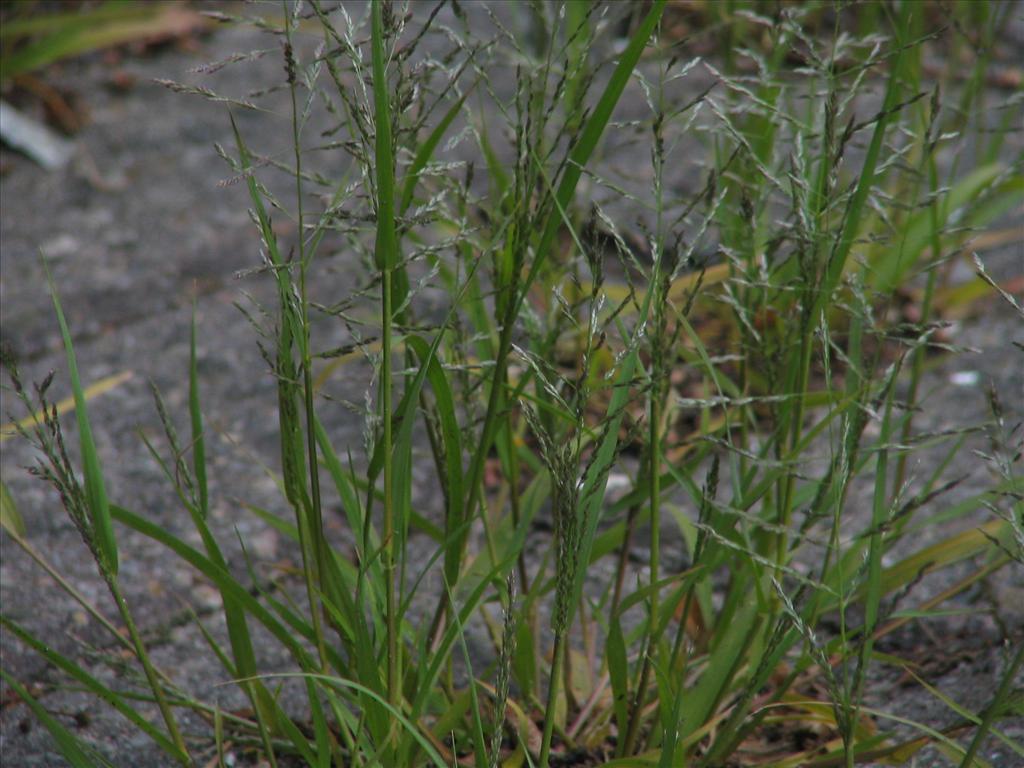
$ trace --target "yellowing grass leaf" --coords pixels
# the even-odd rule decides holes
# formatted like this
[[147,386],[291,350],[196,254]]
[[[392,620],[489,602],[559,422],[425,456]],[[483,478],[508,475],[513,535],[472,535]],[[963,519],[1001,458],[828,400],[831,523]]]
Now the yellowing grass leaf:
[[525,753],[521,744],[516,749],[502,764],[502,768],[520,768],[524,765],[525,759]]
[[[906,224],[904,237],[896,244],[895,253],[892,245],[877,249],[872,256],[872,279],[875,288],[887,293],[900,284],[917,263],[930,242],[932,234],[932,211],[928,208],[921,208]],[[1006,169],[1001,163],[993,163],[977,169],[954,184],[947,195],[939,202],[940,218],[939,227],[945,227],[949,218],[959,209],[971,204],[1001,176]],[[1022,195],[1022,178],[1012,177],[999,186],[995,193],[997,202],[1001,197],[1010,205]],[[983,208],[979,215],[974,216],[971,223],[975,226],[983,225],[989,217]],[[984,208],[992,208],[995,215],[1002,207],[990,204]]]
[[[110,391],[131,378],[134,374],[130,369],[99,380],[83,390],[83,396],[86,401],[96,396]],[[18,421],[5,424],[0,428],[0,442],[7,440],[18,433],[18,427],[29,429],[37,420],[42,420],[42,412],[36,411],[35,413]],[[55,405],[58,415],[74,411],[75,405],[74,397],[70,396],[63,399]]]
[[1009,546],[1012,533],[1009,523],[1003,520],[993,520],[979,527],[962,532],[917,552],[884,571],[881,576],[881,586],[883,593],[888,593],[909,583],[924,572],[930,572],[981,553],[995,546],[995,542],[999,542],[1004,546]]
[[595,682],[593,678],[591,665],[586,655],[573,649],[568,649],[567,660],[570,670],[570,693],[577,702],[583,702],[589,699],[594,690]]
[[53,14],[37,13],[5,23],[4,38],[19,35],[38,35],[31,42],[0,59],[0,76],[3,80],[43,67],[60,60],[138,40],[174,38],[208,27],[215,22],[181,3],[129,2],[103,5],[92,10]]
[[[364,345],[360,348],[334,358],[322,368],[315,378],[313,384],[313,388],[314,392],[319,392],[327,380],[335,370],[357,359],[365,359],[365,354],[379,352],[381,345],[381,341],[376,341]],[[401,349],[401,345],[395,343],[394,348]]]
[[[695,288],[700,277],[701,272],[695,272],[682,275],[673,282],[669,290],[669,300],[676,302],[685,299],[688,293]],[[722,263],[707,268],[703,273],[702,287],[706,287],[723,282],[728,278],[730,264]],[[626,299],[629,295],[629,286],[621,284],[605,284],[603,288],[612,305],[617,305]],[[586,295],[591,289],[591,284],[584,280],[581,284],[581,292]],[[647,291],[637,289],[633,292],[638,301],[642,301]]]
[[8,489],[4,483],[0,482],[0,526],[12,534],[20,537],[24,537],[26,532],[24,522],[14,503],[13,499]]

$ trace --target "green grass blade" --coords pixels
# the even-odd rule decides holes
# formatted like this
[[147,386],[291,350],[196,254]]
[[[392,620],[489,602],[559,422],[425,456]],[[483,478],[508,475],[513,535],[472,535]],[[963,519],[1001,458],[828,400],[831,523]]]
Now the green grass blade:
[[333,481],[352,531],[356,534],[362,530],[363,522],[360,516],[360,505],[354,484],[346,472],[321,422],[316,418],[315,427],[319,451]]
[[375,691],[355,681],[342,678],[312,673],[287,673],[278,675],[268,675],[264,677],[295,677],[308,678],[316,681],[320,684],[345,689],[351,689],[371,698],[387,710],[389,714],[398,725],[413,738],[430,758],[433,764],[439,768],[448,768],[447,764],[428,739],[422,734],[413,721],[408,718],[398,709],[389,704],[386,699]]
[[[627,354],[615,379],[614,388],[603,423],[605,427],[593,461],[589,465],[579,496],[580,502],[583,506],[583,527],[578,554],[579,562],[585,564],[589,563],[598,525],[602,515],[607,478],[617,454],[620,428],[630,396],[630,390],[638,358],[639,348],[635,343]],[[577,569],[574,580],[570,605],[578,605],[587,571],[587,567]],[[646,314],[650,305],[652,292],[648,292],[641,313]],[[570,608],[570,623],[572,613]]]
[[[198,478],[201,472],[202,482],[200,499],[187,499],[182,489],[178,487],[179,498],[188,511],[211,562],[225,571],[230,570],[221,550],[208,525],[208,501],[205,489],[205,455],[202,450],[202,418],[199,396],[197,366],[195,350],[195,327],[193,306],[189,383],[189,401],[194,450],[198,448],[194,470]],[[254,650],[244,611],[231,596],[219,589],[222,601],[225,623],[227,627],[237,676],[248,677],[255,674],[257,670]],[[246,687],[246,691],[255,709],[261,730],[269,723],[274,723],[274,706],[269,693],[258,682],[253,688]],[[172,483],[178,485],[175,477],[144,434],[142,438],[154,459]]]
[[412,202],[416,185],[421,173],[426,166],[444,135],[459,112],[466,99],[472,91],[472,86],[452,105],[428,136],[426,140],[420,145],[412,162],[406,171],[401,198],[398,208],[399,214],[404,214]]
[[396,510],[395,485],[399,485],[399,506],[408,493],[408,479],[395,472],[392,437],[392,325],[395,319],[395,308],[402,305],[408,285],[407,280],[395,279],[399,258],[395,219],[394,156],[391,134],[390,89],[387,79],[384,43],[383,9],[380,0],[375,0],[371,7],[371,51],[375,116],[374,122],[376,190],[376,237],[374,249],[374,259],[381,278],[381,330],[382,340],[378,408],[383,425],[381,439],[384,490],[382,548],[385,595],[386,641],[384,662],[387,670],[387,702],[393,707],[398,705],[401,685],[396,588],[396,550],[396,536],[401,537],[405,527],[401,509]]
[[420,717],[429,700],[434,685],[459,634],[458,627],[465,624],[476,610],[487,593],[487,589],[510,568],[515,561],[515,552],[497,564],[477,583],[466,597],[460,610],[458,622],[454,621],[450,622],[441,640],[436,647],[418,682],[416,694],[410,708],[410,715],[414,720]]
[[757,621],[757,607],[751,595],[737,614],[712,654],[694,690],[688,693],[682,721],[679,728],[679,739],[685,739],[708,722],[715,708],[726,694],[743,662],[745,653],[754,638]]
[[[499,158],[490,139],[485,113],[481,110],[479,128],[476,132],[481,150],[488,170],[492,199],[496,201],[503,201],[510,185],[510,180],[504,165]],[[496,215],[500,213],[499,205],[495,205],[491,212]]]
[[555,197],[557,211],[550,213],[527,276],[520,285],[511,279],[512,255],[506,251],[499,270],[506,273],[497,279],[500,285],[517,285],[516,295],[511,296],[503,312],[499,307],[503,322],[498,344],[488,402],[479,441],[470,467],[467,507],[468,514],[475,514],[484,470],[485,458],[501,429],[498,422],[498,414],[505,411],[504,400],[509,353],[511,349],[513,329],[531,285],[539,273],[561,224],[560,217],[568,207],[584,167],[595,148],[642,52],[659,19],[665,3],[661,0],[656,2],[627,47],[596,109],[581,133],[580,139],[574,146]]
[[11,37],[29,34],[41,36],[11,54],[0,56],[0,79],[5,80],[42,68],[63,59],[145,38],[166,34],[168,30],[180,28],[180,21],[174,14],[180,12],[175,3],[148,3],[108,3],[90,11],[72,14],[51,14],[41,13],[37,16],[5,22],[3,27],[7,27],[0,37]]
[[833,293],[844,271],[848,257],[857,238],[869,194],[874,187],[885,135],[901,92],[899,77],[900,67],[904,49],[902,35],[905,29],[908,15],[913,13],[914,3],[906,3],[901,6],[901,16],[894,23],[896,52],[890,66],[890,72],[882,108],[876,120],[875,127],[863,163],[860,175],[851,200],[844,214],[841,232],[828,259],[824,281],[817,293],[809,317],[818,319],[825,305],[832,300]]
[[76,663],[56,651],[9,618],[0,615],[0,624],[39,654],[52,666],[63,671],[86,688],[90,693],[111,706],[137,728],[148,736],[165,752],[178,760],[187,759],[187,755],[181,755],[174,743],[164,735],[119,694],[105,686]]
[[111,766],[111,764],[94,750],[79,739],[66,728],[43,707],[20,683],[0,667],[0,676],[25,703],[53,737],[60,752],[73,768],[96,768],[96,766]]
[[67,360],[69,376],[74,398],[76,418],[79,430],[86,498],[92,520],[95,543],[104,562],[100,566],[108,569],[111,576],[116,576],[118,569],[118,554],[101,465],[93,437],[71,337],[52,276],[44,259],[43,264],[59,324]]
[[396,230],[395,183],[395,161],[392,134],[390,95],[391,91],[387,81],[382,11],[379,1],[373,2],[371,46],[375,131],[375,153],[377,220],[376,242],[374,251],[377,270],[391,273],[393,278],[391,305],[395,309],[403,304],[408,288],[408,281],[404,270],[400,266],[399,244]]
[[[472,739],[476,768],[487,768],[489,763],[486,749],[480,705],[477,690],[477,681],[473,672],[472,664],[465,636],[465,631],[457,611],[452,613],[453,623],[456,629],[460,648],[468,677],[468,683],[467,687],[469,692]],[[446,584],[447,599],[452,602],[452,595]]]
[[[422,338],[411,335],[406,338],[406,343],[418,358],[421,366],[426,368],[429,381],[435,396],[445,454],[447,475],[445,492],[448,504],[445,526],[447,534],[461,526],[464,519],[463,510],[464,494],[462,482],[463,474],[461,432],[456,418],[455,401],[444,370],[439,361]],[[449,584],[454,584],[457,580],[458,553],[462,551],[461,540],[455,540],[445,554],[445,574]]]
[[307,700],[310,702],[317,762],[315,764],[316,768],[331,768],[332,759],[331,738],[323,709],[315,685],[312,680],[307,680]]
[[[882,571],[879,577],[879,587],[883,594],[888,594],[918,579],[924,573],[933,571],[988,551],[1012,546],[1012,528],[1009,522],[1004,520],[994,520],[952,536],[931,546],[920,550]],[[864,593],[863,588],[855,594],[860,599]]]
[[136,17],[147,17],[152,14],[153,4],[148,8],[139,5],[128,5],[123,2],[106,0],[90,10],[76,9],[63,12],[27,14],[6,20],[0,29],[0,39],[60,32],[94,26]]
[[198,383],[198,366],[196,344],[196,332],[195,301],[193,301],[190,329],[189,399],[189,404],[192,439],[193,471],[199,495],[199,512],[204,518],[208,516],[209,507],[204,434]]
[[[356,610],[356,605],[343,590],[341,594],[342,602],[340,607],[330,602],[325,602],[325,607],[330,615],[339,626],[346,626],[352,634],[353,640],[351,644],[352,655],[350,665],[361,682],[380,694],[387,694],[379,665],[378,652],[379,643],[375,643],[370,634],[368,625],[361,611]],[[374,743],[381,747],[387,740],[390,721],[387,710],[379,704],[377,698],[360,696],[359,710],[368,724]]]
[[[161,527],[118,505],[111,505],[111,511],[114,519],[123,524],[172,550],[177,556],[194,567],[213,582],[221,591],[237,601],[244,609],[263,625],[286,647],[301,666],[312,668],[315,664],[301,644],[298,637],[284,626],[242,585],[229,573],[215,564],[201,553]],[[311,634],[307,626],[301,634],[310,640]]]
[[[665,6],[665,0],[655,0],[643,21],[641,22],[623,53],[597,104],[584,125],[578,140],[573,148],[559,184],[555,198],[561,210],[569,210],[578,183],[586,166],[597,146],[616,106],[650,38],[658,24]],[[529,288],[547,257],[561,225],[560,215],[553,211],[548,217],[536,251],[536,255],[517,302],[521,304]]]
[[617,614],[610,617],[610,622],[606,642],[606,656],[613,699],[612,704],[614,717],[619,733],[625,733],[627,729],[629,713],[629,679],[627,651],[619,617]]
[[293,354],[295,343],[301,344],[305,338],[300,317],[295,304],[295,293],[290,266],[282,257],[274,230],[265,206],[261,190],[253,172],[252,158],[233,117],[229,115],[240,161],[240,168],[246,175],[247,186],[262,238],[277,284],[280,309],[282,315],[277,339],[275,372],[278,385],[278,417],[280,432],[282,471],[287,498],[297,515],[303,515],[310,506],[305,485],[305,449],[298,411],[298,374]]
[[[899,245],[899,257],[894,257],[891,246],[881,249],[873,255],[869,276],[873,288],[887,294],[903,283],[919,261],[922,253],[930,245],[933,232],[932,208],[928,207],[914,214],[904,226]],[[1007,170],[1002,163],[993,163],[974,170],[953,184],[946,195],[935,204],[942,213],[941,227],[945,225],[949,217],[965,206],[970,206],[981,194],[993,190],[994,182]],[[1012,205],[1020,199],[1023,180],[1017,175],[995,189],[996,198],[979,211],[980,216],[970,222],[973,227],[982,226],[997,215],[1004,206],[996,205],[1000,198],[1005,198],[1005,202]],[[985,215],[990,210],[991,214]]]
[[[353,473],[344,469],[321,422],[316,417],[315,422],[316,437],[320,453],[337,490],[343,510],[354,538],[354,545],[359,556],[359,561],[369,577],[368,582],[371,589],[383,583],[379,559],[371,559],[368,552],[363,551],[364,544],[372,551],[376,550],[380,543],[379,536],[371,520],[365,520],[365,511],[360,502]],[[367,540],[363,541],[364,534]]]

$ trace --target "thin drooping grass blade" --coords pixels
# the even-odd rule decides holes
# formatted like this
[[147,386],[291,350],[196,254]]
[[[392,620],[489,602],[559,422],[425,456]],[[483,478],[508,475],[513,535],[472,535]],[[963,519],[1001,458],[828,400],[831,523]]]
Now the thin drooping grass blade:
[[119,694],[103,684],[74,661],[61,654],[15,622],[7,617],[0,617],[0,624],[43,657],[50,664],[66,673],[99,699],[106,702],[141,731],[151,738],[163,751],[178,760],[182,758],[175,744],[155,727],[133,707],[131,703]]
[[94,768],[98,766],[113,768],[109,762],[68,730],[37,701],[22,684],[0,668],[0,676],[31,710],[36,717],[52,735],[62,755],[74,768]]

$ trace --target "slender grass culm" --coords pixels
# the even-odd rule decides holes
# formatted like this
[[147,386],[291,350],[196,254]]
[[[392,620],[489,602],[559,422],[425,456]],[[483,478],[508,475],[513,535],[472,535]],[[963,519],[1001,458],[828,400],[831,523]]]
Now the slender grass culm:
[[[983,703],[951,695],[924,674],[895,639],[928,621],[956,627],[977,591],[1024,563],[1018,415],[992,390],[985,423],[955,425],[934,416],[937,363],[959,353],[947,325],[982,296],[1019,320],[1020,299],[980,255],[960,266],[1024,200],[1024,163],[1012,136],[1021,102],[985,85],[1012,5],[998,2],[637,2],[425,3],[308,1],[259,4],[257,18],[212,11],[220,22],[278,40],[283,73],[249,100],[164,80],[171,89],[227,103],[233,147],[215,146],[246,198],[262,261],[246,277],[264,283],[276,306],[239,305],[256,329],[276,393],[276,505],[249,503],[246,489],[219,489],[197,337],[202,312],[192,306],[185,436],[154,386],[161,441],[139,435],[196,537],[180,536],[107,497],[112,459],[101,455],[57,286],[51,285],[74,406],[53,405],[49,377],[31,393],[11,364],[12,391],[28,413],[14,427],[37,451],[32,473],[52,485],[116,604],[113,619],[53,563],[5,485],[0,496],[4,533],[75,601],[113,649],[80,656],[40,636],[29,619],[0,615],[0,628],[74,686],[103,701],[152,742],[160,760],[181,765],[438,766],[849,766],[872,763],[998,765],[987,753],[1024,756],[1005,720],[1019,714],[1020,645],[1011,643],[1015,618],[994,615],[1005,646]],[[157,665],[120,584],[119,562],[132,559],[125,529],[158,544],[217,590],[224,626],[194,616],[209,658],[209,679],[238,690],[245,707],[223,708]],[[69,729],[15,668],[1,674],[73,766],[134,764]],[[238,510],[289,539],[294,568],[268,582],[245,539],[212,514],[218,492],[243,498]],[[880,686],[901,676],[958,718],[926,721],[888,707]],[[265,155],[249,145],[241,110],[279,122],[289,151]],[[65,443],[61,413],[73,407],[79,450]],[[965,454],[989,470],[964,483]],[[358,421],[363,445],[340,439]],[[267,665],[269,644],[285,662]]]

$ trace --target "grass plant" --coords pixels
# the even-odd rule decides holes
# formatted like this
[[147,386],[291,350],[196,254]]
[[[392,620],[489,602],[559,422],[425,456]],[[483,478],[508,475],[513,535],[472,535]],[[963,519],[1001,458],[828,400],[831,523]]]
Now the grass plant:
[[[210,520],[209,459],[194,317],[188,383],[188,440],[182,443],[159,393],[155,395],[169,450],[145,443],[199,534],[199,547],[108,499],[70,334],[54,287],[81,445],[75,469],[45,383],[29,394],[14,369],[14,390],[30,414],[15,427],[40,450],[35,473],[54,485],[114,597],[127,638],[37,551],[6,487],[0,523],[143,669],[147,690],[113,690],[9,616],[2,628],[143,731],[173,761],[227,766],[227,742],[277,766],[611,766],[836,765],[907,760],[929,745],[956,764],[986,766],[979,745],[991,737],[1024,754],[999,725],[1020,707],[1018,648],[984,712],[960,711],[968,727],[957,733],[892,715],[912,732],[890,729],[870,696],[870,670],[894,660],[878,644],[906,623],[941,616],[948,601],[1001,568],[1022,565],[1019,425],[1007,425],[993,395],[989,489],[951,503],[945,470],[966,432],[919,432],[917,412],[931,407],[922,381],[942,342],[947,264],[1024,196],[1020,157],[1005,161],[1011,116],[991,127],[978,113],[990,51],[1010,6],[1000,3],[953,4],[938,24],[940,4],[722,3],[533,3],[494,9],[461,3],[337,5],[316,1],[267,6],[261,19],[218,18],[260,26],[282,41],[291,160],[259,156],[232,118],[234,149],[217,148],[248,195],[277,309],[251,313],[277,386],[280,507],[256,514],[296,544],[302,574],[272,593],[226,549]],[[226,636],[201,626],[212,659],[251,703],[241,715],[200,701],[153,664],[118,584],[118,528],[150,537],[197,570],[220,592]],[[363,453],[332,443],[333,383],[366,370]],[[28,703],[73,766],[101,760],[5,669],[11,689]],[[977,64],[965,81],[952,60],[932,85],[925,73],[925,51],[969,53]],[[269,673],[257,662],[255,627],[289,654],[291,672]],[[322,265],[343,257],[364,280],[345,295],[330,285]],[[957,517],[973,521],[951,536],[915,550],[914,533]],[[927,574],[957,563],[961,574],[937,597],[916,595]],[[914,476],[910,457],[940,445],[947,452],[934,474]],[[347,345],[320,353],[315,333],[326,321],[346,328]],[[265,174],[284,172],[294,186],[291,209],[269,190]],[[342,544],[326,532],[328,504],[341,508],[347,530]],[[342,178],[329,178],[318,159],[327,151],[350,160]],[[286,678],[305,691],[300,715],[277,695]],[[186,710],[209,723],[206,744],[180,728]],[[426,469],[439,504],[413,503]],[[615,152],[650,163],[615,177]],[[977,280],[1020,308],[979,263]],[[701,62],[688,49],[711,42],[728,44]],[[169,83],[241,109],[247,102]],[[917,317],[897,313],[906,295],[916,296]],[[273,215],[295,221],[295,236],[281,235]],[[413,537],[432,543],[431,557],[414,556]],[[490,654],[470,648],[473,631],[489,640]],[[673,38],[683,12],[693,36]],[[162,727],[143,713],[155,705]]]

